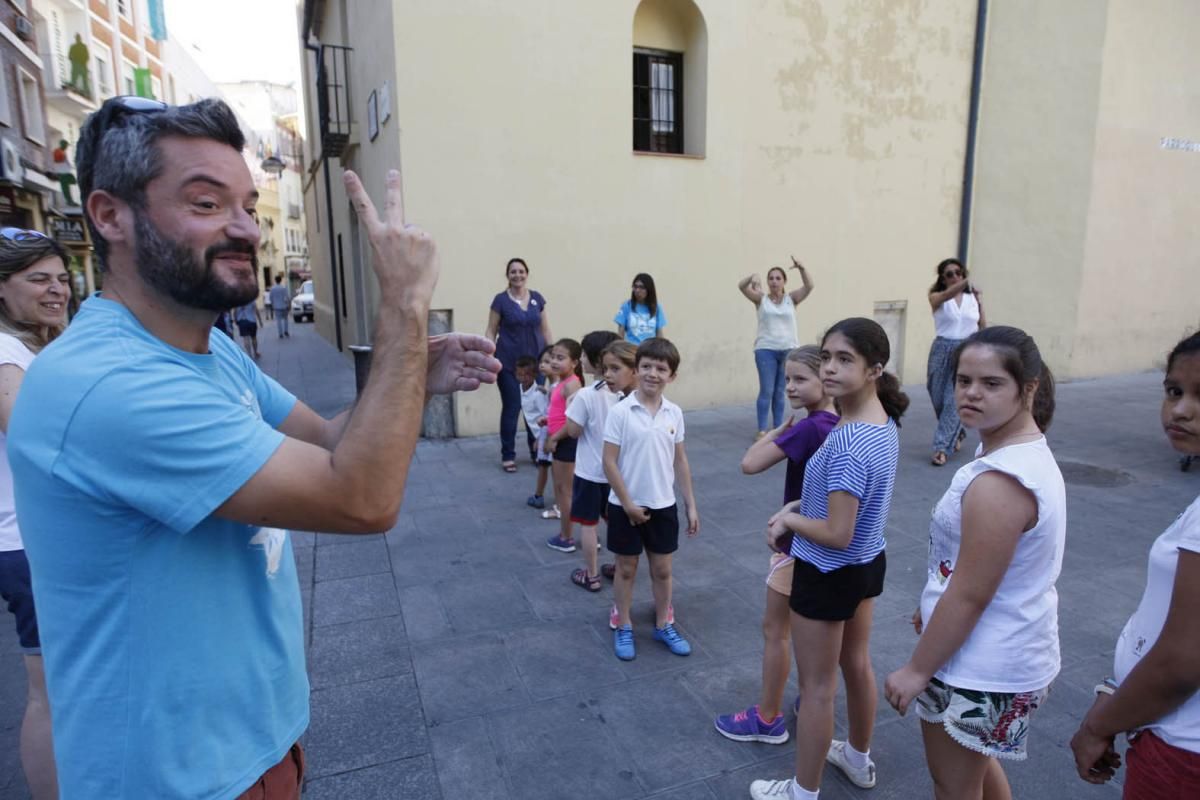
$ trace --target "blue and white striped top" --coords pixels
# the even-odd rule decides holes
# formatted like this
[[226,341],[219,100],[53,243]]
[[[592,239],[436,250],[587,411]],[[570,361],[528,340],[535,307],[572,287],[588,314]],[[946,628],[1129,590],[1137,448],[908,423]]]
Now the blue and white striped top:
[[884,535],[896,474],[899,451],[898,429],[893,419],[883,425],[854,422],[835,428],[807,464],[799,512],[810,519],[828,519],[828,493],[844,490],[860,500],[852,542],[846,550],[839,550],[815,544],[798,535],[794,538],[790,554],[826,572],[848,565],[869,563],[884,550],[886,543]]

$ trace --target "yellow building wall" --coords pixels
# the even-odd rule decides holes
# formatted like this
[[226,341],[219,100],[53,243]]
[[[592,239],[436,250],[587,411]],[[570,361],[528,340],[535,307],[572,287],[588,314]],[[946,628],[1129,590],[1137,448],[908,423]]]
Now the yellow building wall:
[[1109,0],[1092,187],[1073,368],[1077,374],[1101,375],[1159,366],[1178,339],[1200,326],[1200,195],[1200,149],[1165,149],[1162,140],[1182,138],[1200,143],[1200,84],[1189,77],[1200,73],[1200,4],[1186,0]]
[[[652,273],[683,363],[670,395],[687,408],[752,402],[758,387],[753,363],[754,309],[735,289],[739,277],[797,256],[810,268],[817,290],[797,312],[801,341],[812,341],[831,322],[848,315],[872,316],[875,302],[906,301],[902,378],[920,383],[932,327],[925,296],[936,263],[956,248],[975,13],[974,0],[815,0],[806,3],[700,0],[707,62],[703,159],[631,153],[631,53],[634,45],[668,47],[676,34],[655,28],[663,14],[640,18],[635,35],[636,0],[596,4],[425,0],[370,0],[347,5],[346,24],[355,48],[352,92],[360,145],[345,160],[363,174],[372,197],[382,202],[384,169],[402,162],[408,219],[430,231],[439,242],[443,271],[433,306],[452,310],[457,330],[483,332],[492,296],[504,289],[504,262],[519,255],[531,265],[530,286],[545,294],[554,335],[578,338],[592,329],[608,328],[637,271]],[[487,388],[457,397],[458,432],[464,436],[497,430],[499,393]],[[393,117],[373,143],[365,134],[365,94],[391,80]],[[310,228],[310,245],[328,249],[321,195],[321,233]],[[334,209],[345,220],[345,198],[336,179]],[[313,254],[319,305],[323,299],[318,252]]]

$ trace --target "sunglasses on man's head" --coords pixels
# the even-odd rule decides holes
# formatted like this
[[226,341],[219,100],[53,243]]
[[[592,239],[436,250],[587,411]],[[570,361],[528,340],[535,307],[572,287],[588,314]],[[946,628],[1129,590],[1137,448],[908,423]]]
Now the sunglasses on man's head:
[[45,234],[37,231],[13,227],[0,228],[0,236],[8,240],[17,242],[32,241],[51,238]]

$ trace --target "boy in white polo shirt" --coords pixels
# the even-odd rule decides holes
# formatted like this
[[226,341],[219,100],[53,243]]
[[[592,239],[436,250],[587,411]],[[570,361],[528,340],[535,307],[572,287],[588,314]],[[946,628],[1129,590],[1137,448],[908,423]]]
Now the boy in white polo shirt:
[[633,660],[635,651],[630,614],[632,591],[640,554],[645,550],[649,558],[656,619],[653,638],[664,643],[675,654],[685,656],[691,653],[690,644],[676,632],[671,618],[672,554],[678,547],[678,520],[674,487],[677,474],[686,505],[688,536],[696,536],[700,525],[684,443],[684,420],[680,408],[662,395],[666,385],[674,380],[680,359],[676,347],[665,338],[655,337],[640,343],[636,358],[638,387],[633,394],[611,409],[605,426],[603,464],[611,489],[609,497],[607,546],[616,556],[614,592],[620,625],[614,631],[614,652],[620,660]]

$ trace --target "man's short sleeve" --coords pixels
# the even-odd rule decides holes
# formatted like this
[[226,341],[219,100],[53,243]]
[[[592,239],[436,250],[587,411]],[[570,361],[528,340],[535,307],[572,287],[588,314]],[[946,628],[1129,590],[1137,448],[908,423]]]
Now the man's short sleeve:
[[260,370],[254,369],[254,386],[263,420],[273,428],[278,428],[295,407],[297,400],[295,396],[288,391],[274,379]]
[[279,416],[286,393],[278,385],[246,390],[240,397],[232,395],[230,389],[189,371],[133,369],[107,376],[96,384],[68,421],[59,452],[51,467],[54,476],[97,498],[133,508],[182,534],[211,514],[250,479],[274,453],[285,437],[264,419],[258,395],[266,398],[270,415]]
[[628,409],[622,403],[611,410],[606,420],[604,432],[604,442],[621,446],[623,439],[625,424],[628,414]]
[[866,495],[868,471],[863,461],[851,451],[843,451],[833,455],[830,460],[826,475],[826,492],[831,493],[837,491],[847,492],[862,501]]

